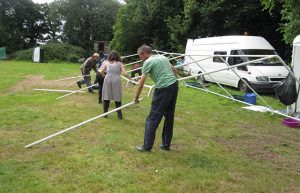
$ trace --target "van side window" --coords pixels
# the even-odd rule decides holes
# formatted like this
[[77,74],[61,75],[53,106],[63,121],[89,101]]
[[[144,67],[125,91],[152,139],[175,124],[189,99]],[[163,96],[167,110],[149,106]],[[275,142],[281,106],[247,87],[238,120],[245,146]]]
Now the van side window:
[[[243,62],[242,58],[240,57],[229,57],[229,61],[228,59],[229,65],[235,65]],[[232,50],[230,54],[231,55],[239,55],[238,51],[236,50]]]
[[[227,52],[225,51],[216,51],[215,50],[214,55],[227,55]],[[221,61],[223,60],[219,57],[213,57],[213,62],[224,63],[224,61]],[[226,61],[226,57],[225,56],[221,57]]]
[[[229,57],[228,61],[229,65],[232,65],[230,66],[238,64],[245,62],[245,57],[233,57]],[[246,64],[245,66],[240,66],[236,68],[239,70],[247,71],[248,70]],[[241,54],[237,51],[239,50],[232,50],[230,54],[231,55],[239,55]],[[244,58],[244,61],[243,59]]]

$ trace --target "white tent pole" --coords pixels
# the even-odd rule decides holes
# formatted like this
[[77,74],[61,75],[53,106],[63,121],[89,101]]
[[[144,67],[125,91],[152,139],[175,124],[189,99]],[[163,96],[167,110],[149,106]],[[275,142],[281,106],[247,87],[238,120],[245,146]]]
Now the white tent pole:
[[[249,103],[243,102],[245,101],[240,101],[236,99],[233,98],[233,99],[229,97],[215,92],[208,90],[208,91],[204,89],[195,87],[193,86],[187,85],[185,86],[200,90],[206,91],[213,94],[226,98],[236,101],[240,103],[245,104],[251,106],[256,106],[254,105]],[[300,119],[296,117],[290,116],[286,114],[282,113],[277,110],[273,110],[268,108],[266,108],[266,110],[272,113],[280,115],[286,117],[294,119],[300,121]]]
[[56,80],[53,81],[60,81],[72,79],[77,78],[90,76],[92,75],[80,75],[82,76],[68,77]]
[[74,84],[78,81],[82,79],[81,78],[79,79],[78,79],[70,84],[66,86],[69,87]]
[[142,67],[141,67],[127,71],[125,72],[128,73],[142,69]]
[[[99,118],[103,117],[109,114],[117,111],[132,105],[136,103],[133,102],[128,103],[120,107],[116,108],[112,110],[97,116],[82,122],[78,124],[68,128],[60,131],[54,134],[48,136],[44,138],[30,144],[25,146],[25,148],[27,148],[40,143],[45,141],[49,139],[59,135],[68,131],[79,127],[85,124],[95,120]],[[140,98],[139,101],[143,100],[143,98]]]
[[[120,75],[122,78],[126,80],[135,84],[138,84],[138,82],[131,80],[127,78],[122,75]],[[143,85],[148,88],[152,88],[153,87],[145,84]]]
[[[136,63],[142,62],[142,60],[137,60],[139,61],[132,62],[124,65],[125,67]],[[185,55],[179,55],[181,56],[172,57],[174,58],[169,58],[169,60],[171,60],[179,58]],[[168,54],[166,53],[164,54],[162,55],[164,55]],[[129,71],[128,70],[128,72],[129,72]]]
[[71,93],[69,93],[65,95],[58,97],[55,99],[60,99],[73,94],[77,93],[81,91],[92,87],[98,85],[98,83],[97,83],[95,84],[94,84],[90,86],[84,88],[74,91]]
[[[177,79],[179,80],[179,81],[188,79],[193,78],[200,76],[209,74],[225,70],[230,69],[237,67],[246,65],[247,64],[263,60],[264,59],[268,59],[274,57],[274,55],[273,55],[260,59],[258,59],[242,63],[235,65],[229,66],[231,67],[221,68],[217,70],[209,71],[204,73],[200,73],[198,74],[185,77]],[[178,66],[178,67],[183,66],[191,63],[185,63],[187,64],[179,65]],[[190,62],[193,63],[198,62],[196,61],[194,62]]]
[[147,96],[148,97],[150,97],[152,93],[155,86],[154,84],[149,90]]
[[141,76],[139,76],[131,78],[131,80],[135,80],[141,78]]
[[[214,77],[209,74],[207,75],[223,90],[227,93],[227,95],[231,96],[229,92],[218,82],[216,81]],[[196,62],[197,66],[204,72],[206,72],[201,66],[198,62]],[[190,55],[189,57],[190,59],[194,61],[195,61]],[[205,88],[208,90],[207,88],[203,86]]]
[[296,77],[294,72],[289,68],[281,58],[281,57],[276,55],[276,58],[279,59],[282,64],[284,64],[285,68],[289,71],[298,84],[300,84],[300,79]]
[[142,60],[137,60],[139,61],[132,62],[124,65],[124,67],[128,66],[133,64],[142,62]]
[[[71,93],[69,92],[74,92],[74,90],[64,90],[50,89],[33,89],[33,90],[37,91],[41,91],[56,92],[66,92]],[[81,93],[86,93],[83,91],[78,91]]]
[[121,58],[123,59],[128,58],[133,56],[137,56],[139,54],[131,54],[133,55],[122,56]]
[[[251,91],[257,95],[255,96],[258,96],[263,102],[264,104],[265,102],[266,107],[267,105],[270,110],[271,108],[271,112],[273,115],[273,108],[259,95],[246,81],[242,78],[241,77],[234,69],[230,69],[233,73],[237,75],[244,84],[246,84],[247,87],[250,88]],[[229,63],[223,59],[223,58],[219,56],[220,59],[229,67],[230,67]]]
[[75,77],[69,77],[56,80],[53,81],[61,81],[66,80],[78,78],[83,76],[77,76]]
[[172,53],[158,50],[154,50],[154,51],[159,52],[166,54],[168,54],[172,55],[170,54],[175,55],[179,55],[184,56],[184,54],[180,53]]

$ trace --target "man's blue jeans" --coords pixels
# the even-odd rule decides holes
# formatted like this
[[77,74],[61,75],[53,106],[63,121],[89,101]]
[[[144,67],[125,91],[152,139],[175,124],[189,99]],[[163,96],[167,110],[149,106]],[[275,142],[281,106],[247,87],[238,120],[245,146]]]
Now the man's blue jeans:
[[146,120],[145,128],[144,143],[144,149],[150,150],[153,146],[155,138],[156,129],[157,129],[163,116],[165,119],[162,134],[162,145],[165,147],[170,147],[173,134],[174,116],[178,91],[178,82],[176,81],[175,83],[165,88],[155,89],[151,106],[150,112]]

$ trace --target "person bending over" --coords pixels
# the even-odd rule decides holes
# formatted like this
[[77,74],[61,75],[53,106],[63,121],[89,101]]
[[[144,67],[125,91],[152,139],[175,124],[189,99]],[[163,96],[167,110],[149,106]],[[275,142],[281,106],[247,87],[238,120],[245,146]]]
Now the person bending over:
[[160,146],[161,150],[169,151],[170,149],[173,133],[174,119],[174,115],[178,92],[178,81],[176,77],[177,71],[175,67],[170,64],[169,60],[165,56],[159,55],[153,55],[150,47],[145,45],[144,45],[139,48],[137,52],[139,56],[144,62],[142,70],[142,75],[139,81],[137,90],[135,95],[134,102],[139,104],[139,97],[143,88],[148,73],[155,84],[155,88],[152,101],[150,112],[146,120],[145,126],[144,141],[144,145],[135,147],[137,151],[144,152],[151,151],[154,143],[156,131],[163,116],[165,118],[163,127],[162,136],[162,143]]
[[[122,94],[122,88],[121,79],[120,75],[121,73],[128,78],[129,78],[126,73],[123,63],[121,63],[121,59],[118,53],[114,51],[112,51],[108,56],[107,60],[102,64],[101,75],[106,78],[104,78],[103,89],[102,88],[103,109],[104,113],[108,111],[110,102],[110,100],[114,100],[115,102],[116,108],[120,107],[121,106]],[[119,111],[117,111],[119,120],[124,118],[120,109]],[[105,74],[106,71],[106,76]]]
[[90,93],[94,93],[92,87],[90,87],[91,85],[91,80],[90,71],[93,69],[97,75],[98,74],[99,74],[97,66],[98,61],[99,57],[99,55],[98,53],[94,53],[91,57],[87,58],[81,66],[80,69],[82,73],[83,79],[77,81],[78,88],[79,87],[80,89],[82,84],[86,84],[88,88],[88,90]]

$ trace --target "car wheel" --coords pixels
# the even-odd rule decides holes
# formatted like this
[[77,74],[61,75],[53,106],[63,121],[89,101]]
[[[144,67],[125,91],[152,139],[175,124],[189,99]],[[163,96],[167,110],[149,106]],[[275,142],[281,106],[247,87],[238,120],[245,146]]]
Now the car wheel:
[[243,82],[245,81],[249,86],[249,81],[248,81],[245,79],[243,79],[244,81],[241,80],[239,81],[238,88],[239,90],[245,93],[249,91],[250,90],[246,84]]

